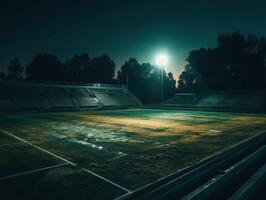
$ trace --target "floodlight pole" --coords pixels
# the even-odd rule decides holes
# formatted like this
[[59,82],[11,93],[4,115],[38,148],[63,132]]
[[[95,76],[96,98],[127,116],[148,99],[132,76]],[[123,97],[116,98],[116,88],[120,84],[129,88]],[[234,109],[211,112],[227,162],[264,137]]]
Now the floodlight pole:
[[161,96],[160,101],[162,105],[163,99],[163,66],[161,66]]

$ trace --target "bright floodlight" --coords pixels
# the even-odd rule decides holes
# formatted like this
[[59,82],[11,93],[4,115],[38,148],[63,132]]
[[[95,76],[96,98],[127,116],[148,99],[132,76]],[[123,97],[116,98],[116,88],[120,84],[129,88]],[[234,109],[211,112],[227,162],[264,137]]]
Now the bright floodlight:
[[168,56],[165,54],[162,54],[158,55],[155,59],[155,64],[160,67],[164,67],[168,65]]

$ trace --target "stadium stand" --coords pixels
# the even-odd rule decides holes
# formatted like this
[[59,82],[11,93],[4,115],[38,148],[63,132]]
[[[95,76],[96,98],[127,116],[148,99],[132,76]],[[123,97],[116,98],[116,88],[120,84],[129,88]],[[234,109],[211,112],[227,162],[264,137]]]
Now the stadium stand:
[[198,100],[197,105],[202,106],[209,106],[226,107],[239,108],[244,107],[257,108],[261,108],[266,106],[266,92],[252,91],[242,91],[244,92],[238,91],[234,91],[236,92],[212,92],[206,93]]
[[134,105],[135,107],[136,103],[132,97],[131,99],[131,97],[127,92],[127,90],[123,90],[119,89],[121,90],[113,90],[112,92],[112,96],[118,100],[120,104],[125,105],[131,106]]
[[110,106],[118,106],[120,105],[119,101],[113,94],[113,89],[109,90],[111,89],[91,89],[91,90],[103,105]]
[[59,107],[68,108],[73,108],[76,106],[74,102],[71,98],[69,93],[68,92],[65,87],[44,87],[43,89],[45,94],[46,94],[50,102],[52,107],[55,108],[61,108]]
[[50,108],[50,105],[48,100],[42,93],[39,87],[37,86],[17,85],[12,85],[14,86],[9,86],[11,91],[12,91],[14,97],[14,101],[18,109],[33,109]]
[[138,106],[142,104],[137,98],[122,85],[94,84],[69,84],[44,82],[18,81],[2,81],[0,84],[0,110],[35,110],[50,111],[54,109],[57,110],[64,110],[75,109],[75,110],[115,106],[115,107],[130,106]]
[[205,92],[198,95],[192,94],[178,94],[171,98],[163,102],[161,105],[162,106],[169,108],[187,109],[215,111],[216,110],[230,111],[257,112],[266,112],[266,91],[229,91],[225,92],[219,91],[213,92]]
[[73,99],[77,102],[80,107],[89,107],[98,106],[102,105],[100,103],[93,93],[92,94],[88,88],[67,88],[69,91]]
[[135,100],[131,96],[131,94],[129,94],[122,88],[111,88],[107,89],[106,88],[102,89],[91,89],[91,90],[99,100],[101,103],[107,106],[122,106],[120,105],[127,106],[137,106],[137,104]]

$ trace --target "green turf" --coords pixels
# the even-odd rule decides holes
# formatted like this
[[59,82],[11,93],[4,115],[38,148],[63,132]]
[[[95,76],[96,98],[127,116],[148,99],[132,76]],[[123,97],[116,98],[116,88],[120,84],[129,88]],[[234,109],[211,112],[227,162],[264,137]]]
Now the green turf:
[[118,196],[124,194],[124,192],[109,184],[75,167],[67,166],[56,168],[36,173],[34,173],[26,176],[22,176],[5,180],[0,182],[1,199],[4,200],[18,199],[33,200],[72,200],[79,199],[77,200],[98,199],[113,199]]
[[17,140],[8,136],[1,134],[0,135],[0,148],[6,146],[19,142]]
[[266,115],[231,113],[164,110],[140,109],[126,109],[124,110],[111,110],[76,112],[50,113],[30,113],[12,114],[4,116],[0,116],[0,128],[10,132],[39,146],[63,157],[75,163],[84,168],[89,169],[123,186],[132,190],[147,184],[172,172],[192,164],[215,153],[231,146],[247,138],[266,130]]
[[38,169],[55,165],[59,164],[64,162],[54,158],[49,155],[34,148],[28,145],[24,144],[13,144],[15,145],[3,146],[5,147],[0,147],[0,178],[1,178],[19,173],[23,173],[24,172]]

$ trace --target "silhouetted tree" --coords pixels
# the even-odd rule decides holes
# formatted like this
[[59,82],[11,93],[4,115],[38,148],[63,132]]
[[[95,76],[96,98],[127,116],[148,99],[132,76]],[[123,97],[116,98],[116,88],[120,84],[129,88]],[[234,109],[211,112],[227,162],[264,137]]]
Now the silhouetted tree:
[[166,80],[164,81],[168,82],[164,85],[168,86],[166,88],[166,92],[165,90],[166,96],[167,98],[173,96],[176,92],[177,91],[176,84],[176,80],[175,80],[172,72],[170,72],[166,75],[168,76]]
[[85,54],[78,55],[74,55],[71,59],[67,60],[64,64],[64,79],[65,81],[74,82],[92,82],[93,76],[93,70],[91,64],[91,60],[87,53],[83,53]]
[[185,70],[180,74],[178,82],[178,86],[177,91],[182,93],[186,92],[193,93],[198,93],[205,89],[206,88],[206,84],[201,75],[196,71],[189,66],[191,65],[186,65],[185,68]]
[[35,80],[43,80],[56,81],[60,81],[62,80],[64,76],[62,76],[64,73],[63,66],[62,64],[55,55],[49,54],[38,54],[38,55],[34,57],[32,63],[31,63],[27,66],[26,73],[28,79]]
[[18,80],[23,78],[23,68],[18,59],[19,58],[12,58],[14,59],[10,60],[8,67],[7,79],[12,80]]
[[229,90],[252,89],[266,89],[266,82],[264,77],[266,76],[266,42],[265,38],[258,38],[252,35],[246,37],[236,32],[233,33],[226,33],[218,36],[218,46],[211,49],[206,49],[202,48],[197,50],[192,50],[187,58],[188,64],[185,69],[181,74],[179,78],[178,90],[185,92],[197,92],[205,90]]
[[79,82],[104,83],[113,83],[114,81],[115,69],[115,64],[113,60],[107,55],[105,54],[101,56],[97,57],[91,59],[88,55],[89,54],[85,53],[80,55],[75,55],[64,63],[64,80],[73,82]]
[[136,79],[140,79],[140,77],[137,77],[141,75],[140,70],[141,66],[135,58],[130,58],[129,60],[124,63],[121,67],[121,70],[118,71],[118,79],[120,83],[124,84],[128,84],[129,87],[133,87],[132,86],[136,81]]
[[[117,78],[119,82],[123,84],[128,85],[129,90],[131,91],[139,98],[145,103],[158,103],[160,100],[161,76],[161,69],[148,63],[144,63],[140,64],[135,58],[131,58],[123,64],[121,68],[118,72]],[[172,73],[165,74],[167,73],[163,70],[163,85],[164,93],[163,97],[166,99],[173,95],[177,91],[175,86],[176,82],[173,77]]]
[[94,58],[90,58],[87,53],[75,55],[70,59],[66,60],[66,62],[62,64],[55,55],[47,54],[39,54],[34,57],[32,62],[28,66],[26,70],[27,78],[34,80],[62,81],[73,82],[109,83],[117,82],[124,84],[128,83],[129,89],[145,102],[159,102],[160,98],[161,76],[163,76],[163,94],[164,99],[168,98],[174,95],[176,91],[176,82],[172,73],[167,73],[159,68],[148,63],[144,63],[140,64],[135,58],[130,58],[121,68],[118,72],[117,78],[115,81],[115,62],[106,54]]
[[91,68],[89,68],[85,71],[87,71],[87,74],[91,74],[91,80],[92,82],[105,83],[113,83],[114,81],[115,71],[116,65],[115,67],[115,62],[106,54],[103,55],[98,57],[93,58],[91,62]]

